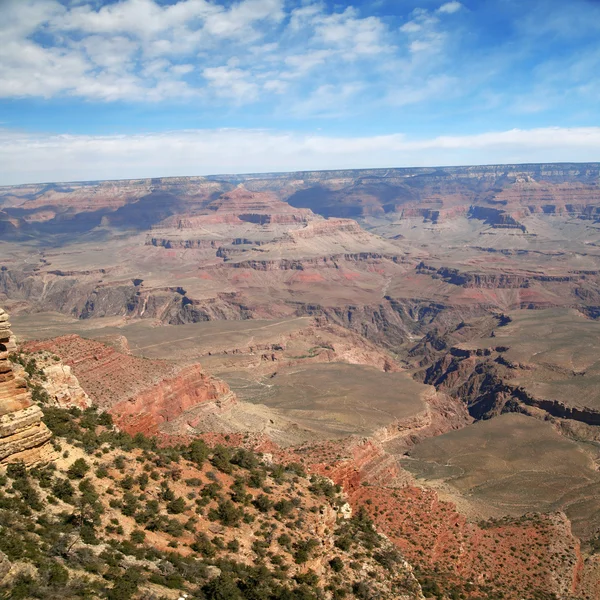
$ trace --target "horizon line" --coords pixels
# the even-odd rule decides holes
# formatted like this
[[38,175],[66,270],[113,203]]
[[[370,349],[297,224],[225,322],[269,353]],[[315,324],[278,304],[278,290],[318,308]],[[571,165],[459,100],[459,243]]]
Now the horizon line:
[[350,171],[430,171],[452,169],[505,167],[526,167],[559,166],[571,165],[576,166],[588,166],[600,169],[600,160],[579,162],[569,161],[547,162],[502,163],[471,164],[428,166],[386,167],[376,167],[304,170],[292,171],[265,171],[234,173],[222,173],[203,175],[182,175],[147,177],[137,177],[110,179],[101,179],[54,181],[28,182],[16,184],[0,185],[0,189],[37,185],[84,184],[88,185],[107,182],[148,181],[174,179],[204,179],[217,180],[223,178],[270,176],[303,173],[338,173]]

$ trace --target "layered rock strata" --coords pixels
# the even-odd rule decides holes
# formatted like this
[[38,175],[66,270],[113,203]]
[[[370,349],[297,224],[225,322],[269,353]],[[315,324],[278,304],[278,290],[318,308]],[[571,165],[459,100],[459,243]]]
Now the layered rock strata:
[[42,421],[43,414],[40,408],[32,402],[31,397],[24,380],[16,377],[9,359],[9,353],[14,351],[16,347],[6,312],[0,308],[0,463],[22,461],[29,465],[42,462],[49,453],[49,447],[48,443],[52,434]]
[[226,383],[212,377],[204,372],[198,363],[184,368],[173,377],[165,379],[135,396],[114,405],[110,411],[119,427],[131,434],[142,433],[146,435],[155,435],[163,429],[162,425],[173,421],[191,409],[199,408],[205,412],[217,413],[236,404],[235,396],[230,390]]
[[155,435],[163,431],[167,425],[182,417],[185,422],[188,411],[196,410],[195,416],[204,410],[218,412],[236,403],[236,399],[227,384],[205,373],[200,364],[193,364],[183,367],[167,360],[141,358],[121,352],[106,344],[74,335],[68,335],[49,340],[28,342],[23,348],[29,352],[51,352],[60,357],[63,368],[69,368],[68,373],[76,378],[86,395],[96,407],[110,412],[119,428],[133,435],[140,433]]

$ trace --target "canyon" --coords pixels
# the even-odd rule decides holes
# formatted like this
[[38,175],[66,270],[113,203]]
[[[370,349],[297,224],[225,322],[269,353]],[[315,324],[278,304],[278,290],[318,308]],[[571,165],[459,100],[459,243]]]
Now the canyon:
[[[587,600],[600,598],[599,523],[600,408],[597,358],[600,310],[600,167],[598,163],[364,170],[220,176],[0,187],[0,303],[10,311],[22,362],[34,356],[46,377],[27,381],[46,390],[49,405],[85,409],[90,405],[108,413],[122,432],[153,436],[166,446],[193,439],[247,447],[285,462],[295,462],[342,485],[354,510],[362,507],[413,566],[421,583],[443,597],[557,598]],[[39,409],[10,375],[11,412],[32,411],[29,453],[48,446]]]

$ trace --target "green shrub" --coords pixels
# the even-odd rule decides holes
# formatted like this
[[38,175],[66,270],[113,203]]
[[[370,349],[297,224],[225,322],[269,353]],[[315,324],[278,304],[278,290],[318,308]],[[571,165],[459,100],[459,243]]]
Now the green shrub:
[[232,474],[233,468],[231,462],[230,463],[232,457],[230,449],[223,446],[219,444],[214,449],[213,455],[211,459],[211,463],[219,470],[224,473],[228,474]]
[[75,490],[72,485],[68,479],[57,479],[57,480],[52,487],[52,492],[57,498],[66,502],[72,502],[74,496]]
[[342,571],[344,567],[344,564],[341,558],[336,556],[328,562],[330,566],[334,572],[338,573]]
[[20,461],[19,462],[9,463],[7,467],[7,476],[14,480],[27,478],[27,470],[25,464]]
[[135,529],[131,532],[130,537],[131,541],[136,544],[141,544],[145,541],[146,535],[146,534],[143,530],[137,529]]
[[72,479],[80,479],[84,478],[87,473],[90,469],[90,467],[86,461],[82,458],[77,458],[71,465],[67,471],[67,475]]
[[187,506],[183,498],[181,497],[177,497],[167,503],[167,511],[172,514],[181,514],[186,510]]
[[218,508],[210,510],[208,516],[210,520],[219,520],[223,526],[237,526],[243,515],[243,511],[235,506],[231,500],[220,501],[217,507]]
[[194,551],[199,553],[208,558],[214,557],[216,553],[216,549],[208,537],[204,533],[200,532],[196,536],[195,540],[190,546]]
[[298,564],[302,564],[306,562],[310,559],[311,555],[314,551],[319,545],[318,540],[313,538],[297,542],[293,556],[296,563]]
[[269,497],[265,494],[261,494],[256,497],[252,503],[259,511],[265,513],[269,511],[273,507],[273,503]]

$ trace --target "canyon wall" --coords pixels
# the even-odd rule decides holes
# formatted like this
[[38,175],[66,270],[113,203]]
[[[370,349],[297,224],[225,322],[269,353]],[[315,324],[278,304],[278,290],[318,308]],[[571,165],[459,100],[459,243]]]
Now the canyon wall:
[[167,360],[149,360],[118,351],[114,347],[74,335],[68,335],[44,341],[33,341],[23,345],[26,352],[53,352],[75,374],[84,390],[96,406],[112,414],[116,425],[130,434],[142,433],[152,435],[159,433],[163,426],[199,404],[214,404],[218,408],[219,402],[229,405],[235,402],[235,397],[225,383],[205,373],[199,363],[183,367]]
[[211,409],[218,410],[220,404],[230,407],[235,401],[235,396],[229,389],[226,383],[210,376],[203,372],[201,366],[197,364],[182,369],[176,376],[164,379],[155,385],[128,399],[115,404],[109,411],[113,416],[117,426],[131,434],[142,433],[146,435],[155,435],[161,430],[161,426],[179,417],[184,413],[200,404],[211,404]]
[[51,433],[42,421],[43,414],[40,408],[32,402],[31,395],[27,389],[25,381],[16,377],[11,363],[9,359],[9,354],[15,351],[16,347],[6,312],[0,308],[0,463],[22,461],[29,465],[36,464],[45,460],[50,454],[49,443]]
[[[484,206],[485,210],[470,216],[488,221],[493,227],[523,229],[518,218],[532,214],[568,215],[592,220],[598,218],[600,201],[600,165],[596,163],[562,164],[538,164],[353,170],[163,178],[154,179],[15,186],[0,187],[0,222],[3,232],[12,237],[26,236],[34,232],[84,232],[102,225],[131,229],[149,229],[161,222],[185,226],[194,223],[197,215],[212,215],[213,222],[225,222],[231,218],[230,207],[235,204],[240,214],[234,219],[260,224],[303,221],[306,208],[327,217],[353,217],[399,213],[405,218],[420,217],[432,222],[442,221],[468,212],[471,206]],[[269,195],[268,201],[257,200],[255,193]],[[290,205],[283,208],[281,199]]]

